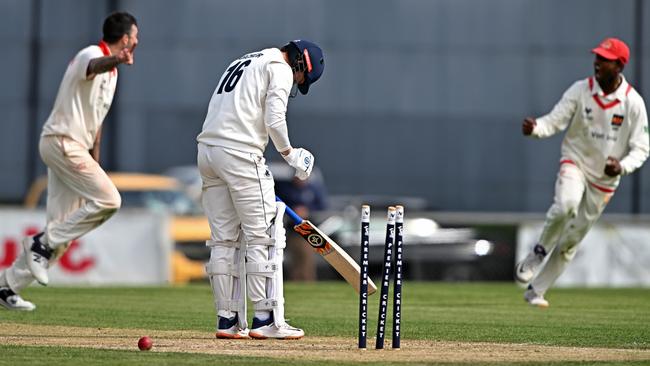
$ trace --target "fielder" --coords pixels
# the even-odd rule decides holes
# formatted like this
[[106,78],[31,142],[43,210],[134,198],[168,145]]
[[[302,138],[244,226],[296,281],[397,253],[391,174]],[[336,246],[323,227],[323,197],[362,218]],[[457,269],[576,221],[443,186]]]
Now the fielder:
[[[284,307],[282,261],[286,240],[283,224],[284,204],[275,202],[274,181],[263,156],[269,138],[288,164],[296,169],[296,176],[304,180],[310,175],[314,162],[314,156],[306,149],[292,147],[289,141],[286,120],[288,97],[296,95],[296,88],[306,95],[310,86],[320,78],[324,68],[323,51],[315,44],[305,40],[293,40],[280,49],[270,48],[247,54],[233,61],[222,76],[212,96],[202,131],[197,137],[198,151],[197,160],[203,183],[202,205],[208,217],[211,230],[211,239],[205,243],[211,248],[211,255],[206,267],[213,291],[218,318],[216,338],[269,338],[296,339],[304,336],[303,330],[287,325],[284,316]],[[248,330],[246,300],[247,292],[254,307],[253,326]]]
[[39,145],[39,152],[48,169],[47,222],[43,232],[23,240],[23,250],[12,265],[0,274],[0,305],[12,310],[35,310],[34,304],[21,298],[19,292],[35,280],[44,285],[48,284],[48,269],[50,264],[64,254],[71,242],[100,225],[114,214],[121,206],[121,198],[116,188],[99,164],[100,139],[102,123],[110,107],[116,87],[118,64],[134,64],[133,51],[138,43],[138,29],[136,20],[130,13],[118,12],[108,16],[103,23],[103,38],[98,45],[91,45],[79,51],[69,64],[61,82],[52,112],[43,127]]
[[[531,305],[548,308],[549,304],[544,295],[575,255],[578,245],[601,214],[617,188],[621,175],[628,175],[643,165],[649,153],[648,119],[643,99],[624,77],[622,71],[629,60],[629,48],[620,39],[608,38],[591,51],[595,54],[594,76],[575,82],[566,92],[550,113],[538,119],[526,118],[522,125],[523,134],[543,139],[568,128],[562,143],[560,167],[555,186],[554,202],[547,213],[544,229],[532,252],[515,267],[515,276],[518,281],[529,284],[523,298]],[[548,253],[549,257],[541,269],[536,273]]]

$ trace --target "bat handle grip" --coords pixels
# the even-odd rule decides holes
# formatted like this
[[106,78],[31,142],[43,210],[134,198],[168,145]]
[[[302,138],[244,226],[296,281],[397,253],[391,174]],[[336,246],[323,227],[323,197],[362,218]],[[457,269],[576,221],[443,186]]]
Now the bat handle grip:
[[[286,206],[285,214],[286,213],[287,213],[289,217],[293,220],[295,225],[297,225],[301,224],[304,220],[294,211],[288,206]],[[282,200],[278,197],[276,195],[276,202],[282,202]]]

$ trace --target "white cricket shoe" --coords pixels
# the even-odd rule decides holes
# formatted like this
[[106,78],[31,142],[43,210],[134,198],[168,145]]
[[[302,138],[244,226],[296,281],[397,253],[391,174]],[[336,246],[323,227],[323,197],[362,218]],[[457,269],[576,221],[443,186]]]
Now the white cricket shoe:
[[43,236],[43,233],[41,233],[33,237],[27,237],[22,241],[23,249],[25,252],[25,257],[28,268],[37,281],[42,285],[46,286],[49,281],[47,270],[49,266],[49,261],[52,256],[53,250],[48,246],[42,243],[39,238]]
[[272,316],[268,319],[263,322],[256,318],[253,319],[253,325],[249,334],[251,338],[258,339],[265,339],[269,338],[278,339],[301,339],[305,334],[303,330],[292,326],[286,323],[275,323]]
[[536,293],[530,284],[524,294],[524,296],[525,302],[526,300],[530,306],[536,306],[542,308],[548,308],[550,304],[549,303],[543,296]]
[[527,255],[523,260],[516,265],[515,270],[515,279],[519,282],[525,284],[529,283],[532,279],[536,271],[539,266],[543,261],[546,254],[544,247],[539,244],[536,244],[532,252]]
[[242,329],[238,324],[238,314],[234,317],[229,319],[229,318],[218,316],[218,323],[217,327],[216,338],[221,339],[250,339],[248,329]]
[[0,305],[7,309],[11,310],[26,311],[32,311],[37,307],[32,303],[25,300],[19,295],[14,292],[10,289],[6,287],[0,287]]

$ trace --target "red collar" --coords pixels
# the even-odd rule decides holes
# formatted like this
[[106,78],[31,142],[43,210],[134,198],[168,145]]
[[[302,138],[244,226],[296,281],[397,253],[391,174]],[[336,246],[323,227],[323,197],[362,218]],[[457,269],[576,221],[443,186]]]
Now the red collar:
[[[101,40],[98,45],[100,48],[104,56],[110,56],[111,54],[111,52],[109,48],[107,43],[103,40]],[[117,71],[114,67],[111,71],[111,75],[115,75]]]
[[104,56],[110,56],[111,54],[110,50],[107,43],[105,41],[101,40],[98,45],[100,48]]
[[[595,102],[604,110],[611,108],[619,104],[621,101],[619,98],[605,104],[599,95],[598,91],[594,91],[595,83],[593,77],[589,77],[588,82],[590,91],[593,93],[592,96]],[[628,87],[625,94],[626,95],[630,92],[631,87],[628,83]],[[615,91],[612,93],[616,93],[616,89]],[[620,89],[620,84],[619,87]]]

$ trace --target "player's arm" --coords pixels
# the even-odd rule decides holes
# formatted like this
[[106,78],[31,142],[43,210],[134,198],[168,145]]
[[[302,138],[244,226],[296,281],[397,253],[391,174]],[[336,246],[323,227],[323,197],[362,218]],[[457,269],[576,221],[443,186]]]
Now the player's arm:
[[630,113],[631,121],[631,129],[628,143],[629,149],[629,153],[620,160],[620,173],[624,175],[629,174],[640,168],[648,157],[650,152],[650,144],[648,128],[648,119],[645,106],[642,100],[635,109],[634,107]]
[[565,92],[560,100],[554,107],[551,112],[544,116],[536,119],[529,117],[525,119],[522,125],[522,132],[526,135],[530,135],[539,138],[546,138],[566,129],[577,110],[578,101],[580,94],[580,88],[585,86],[580,82],[576,82]]
[[291,145],[289,140],[288,131],[286,120],[286,115],[288,100],[293,78],[291,69],[279,63],[270,63],[268,66],[269,78],[269,82],[266,95],[264,120],[267,131],[277,151],[284,156],[288,155],[291,150]]
[[95,161],[99,163],[100,155],[100,145],[102,128],[101,125],[98,130],[94,141],[93,146],[89,151],[90,154]]
[[299,179],[304,180],[308,178],[313,168],[314,162],[314,156],[308,150],[301,148],[292,148],[289,140],[286,119],[286,114],[288,99],[293,81],[293,74],[290,68],[286,64],[278,63],[270,63],[268,66],[269,77],[265,105],[265,114],[264,119],[267,131],[276,149],[283,157],[286,162],[291,166],[296,169],[296,175]]
[[116,55],[105,56],[91,59],[88,63],[86,71],[86,79],[92,79],[95,75],[110,71],[118,65],[123,63],[126,64],[133,64],[133,49],[124,48]]

